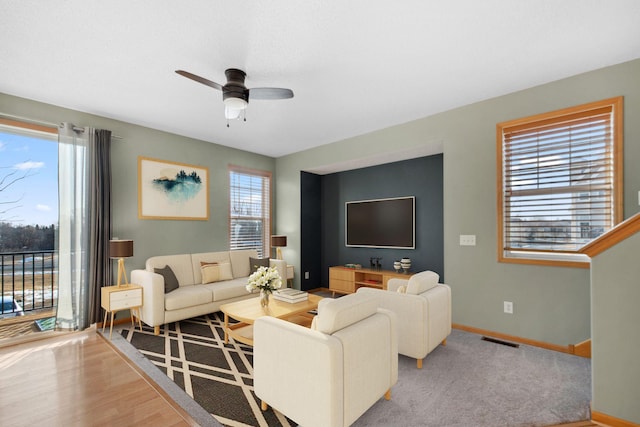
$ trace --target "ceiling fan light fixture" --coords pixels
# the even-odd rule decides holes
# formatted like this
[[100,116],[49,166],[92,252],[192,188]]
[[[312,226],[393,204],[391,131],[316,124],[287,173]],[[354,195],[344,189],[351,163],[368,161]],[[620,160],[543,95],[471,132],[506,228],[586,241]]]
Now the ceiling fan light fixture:
[[227,127],[229,127],[228,121],[242,118],[246,122],[246,110],[250,99],[268,100],[281,99],[288,99],[294,97],[292,89],[264,87],[249,89],[244,85],[246,73],[240,69],[230,68],[225,70],[225,74],[227,79],[227,84],[223,85],[183,70],[176,70],[175,72],[182,76],[215,89],[222,91],[223,102],[225,106],[225,117],[227,121]]
[[230,106],[225,106],[225,117],[227,120],[231,120],[238,119],[242,110],[243,109],[239,109],[228,107]]
[[233,97],[225,97],[224,102],[226,109],[238,110],[238,112],[247,108],[248,104],[248,103],[245,99],[241,98]]

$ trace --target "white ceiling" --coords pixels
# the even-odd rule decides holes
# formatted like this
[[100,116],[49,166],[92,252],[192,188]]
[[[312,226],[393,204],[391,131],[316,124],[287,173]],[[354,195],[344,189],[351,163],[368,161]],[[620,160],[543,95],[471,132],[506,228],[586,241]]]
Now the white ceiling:
[[[40,101],[253,152],[277,157],[424,117],[453,108],[640,57],[640,1],[630,0],[513,0],[393,1],[365,0],[256,1],[94,0],[0,0],[0,92]],[[180,68],[224,85],[224,69],[233,67],[247,71],[246,87],[280,86],[294,90],[294,99],[271,101],[250,101],[246,122],[232,121],[227,129],[221,92],[174,74]]]

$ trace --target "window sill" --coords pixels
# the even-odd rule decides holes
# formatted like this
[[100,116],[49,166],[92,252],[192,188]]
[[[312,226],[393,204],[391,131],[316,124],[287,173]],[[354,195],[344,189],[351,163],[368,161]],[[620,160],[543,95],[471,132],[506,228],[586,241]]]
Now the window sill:
[[562,267],[581,268],[590,269],[590,258],[583,254],[548,254],[529,252],[509,252],[504,254],[500,254],[498,258],[498,262],[507,263],[535,265]]

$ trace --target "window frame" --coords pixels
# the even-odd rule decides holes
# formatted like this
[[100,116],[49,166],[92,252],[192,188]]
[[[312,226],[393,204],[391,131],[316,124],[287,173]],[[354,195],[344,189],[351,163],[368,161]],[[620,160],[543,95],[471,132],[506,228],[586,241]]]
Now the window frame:
[[232,223],[235,217],[232,212],[233,205],[232,200],[233,194],[232,173],[247,175],[267,179],[268,186],[267,199],[269,200],[265,201],[264,188],[262,192],[263,213],[267,213],[268,217],[263,216],[258,218],[263,222],[262,231],[262,248],[255,248],[258,252],[258,256],[265,258],[269,258],[271,253],[270,237],[272,233],[271,231],[273,222],[272,216],[273,196],[273,185],[272,173],[269,171],[260,170],[229,164],[228,166],[229,198],[228,225],[229,250],[254,249],[251,247],[239,247],[234,249],[232,235]]
[[525,264],[588,268],[590,264],[589,258],[578,251],[569,253],[551,250],[511,251],[505,248],[505,220],[508,216],[505,204],[505,169],[504,136],[506,131],[516,128],[520,129],[528,127],[535,128],[545,123],[560,121],[564,117],[579,115],[589,116],[589,112],[594,112],[606,108],[611,108],[612,123],[611,128],[613,133],[612,138],[613,178],[612,205],[612,228],[623,220],[623,97],[619,96],[563,109],[499,123],[496,126],[497,180],[497,254],[499,262]]

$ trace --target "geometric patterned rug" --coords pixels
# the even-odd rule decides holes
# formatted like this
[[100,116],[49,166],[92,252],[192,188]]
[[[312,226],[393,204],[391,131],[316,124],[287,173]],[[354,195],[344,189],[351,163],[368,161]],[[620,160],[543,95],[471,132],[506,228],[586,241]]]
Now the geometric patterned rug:
[[260,408],[260,401],[253,393],[252,347],[230,340],[229,344],[224,345],[223,315],[220,311],[211,314],[165,325],[161,329],[160,335],[155,336],[152,328],[143,325],[143,331],[127,329],[121,331],[122,336],[223,425],[236,427],[253,426],[295,426],[296,424],[271,408],[263,412]]

